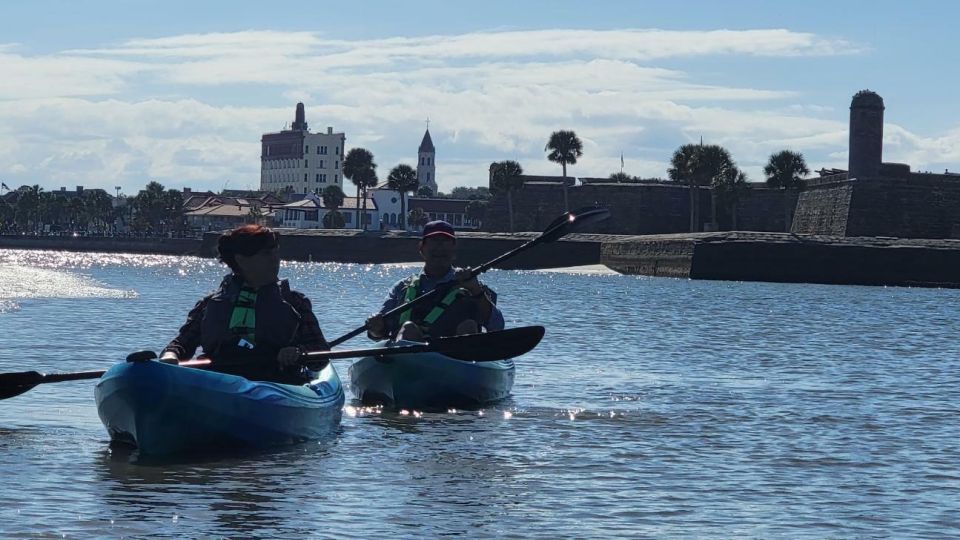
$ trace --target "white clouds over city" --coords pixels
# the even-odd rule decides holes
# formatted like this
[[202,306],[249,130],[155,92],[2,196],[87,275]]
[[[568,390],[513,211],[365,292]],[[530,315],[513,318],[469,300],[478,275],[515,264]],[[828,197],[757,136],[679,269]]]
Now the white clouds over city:
[[[805,151],[812,166],[841,166],[846,142],[845,100],[850,96],[837,96],[837,104],[807,103],[802,92],[741,78],[733,85],[701,67],[705,60],[797,59],[865,54],[869,46],[837,38],[781,29],[690,31],[646,30],[559,30],[501,31],[360,40],[329,39],[318,33],[262,31],[178,35],[110,44],[81,44],[61,52],[36,54],[20,44],[0,44],[0,69],[6,81],[0,88],[0,173],[7,183],[40,183],[48,188],[73,184],[134,190],[155,179],[170,187],[256,187],[259,181],[259,135],[280,129],[291,120],[295,101],[304,100],[312,130],[332,126],[347,133],[347,146],[365,146],[374,152],[383,175],[398,162],[412,162],[428,116],[437,154],[440,189],[484,183],[487,164],[494,159],[518,159],[530,173],[552,173],[556,167],[543,158],[543,145],[553,129],[573,129],[585,140],[585,156],[571,172],[585,176],[605,176],[619,169],[621,151],[630,174],[662,177],[672,148],[699,138],[726,145],[755,180],[767,154],[785,147]],[[889,130],[891,161],[935,163],[956,158],[960,129],[924,138],[897,126]]]

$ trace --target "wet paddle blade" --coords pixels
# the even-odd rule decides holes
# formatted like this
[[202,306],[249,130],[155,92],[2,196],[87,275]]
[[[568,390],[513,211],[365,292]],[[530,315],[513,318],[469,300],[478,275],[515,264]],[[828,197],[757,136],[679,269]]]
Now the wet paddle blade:
[[28,372],[8,373],[0,374],[0,400],[2,400],[14,397],[30,390],[43,380],[43,375],[35,371]]
[[543,326],[530,326],[499,331],[435,339],[427,344],[432,352],[437,352],[460,360],[480,362],[502,360],[517,357],[530,351],[542,340],[545,330]]

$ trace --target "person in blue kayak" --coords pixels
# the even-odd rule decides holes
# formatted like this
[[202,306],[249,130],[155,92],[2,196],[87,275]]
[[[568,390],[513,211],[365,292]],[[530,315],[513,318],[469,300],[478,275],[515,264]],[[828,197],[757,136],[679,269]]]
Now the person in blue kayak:
[[217,291],[200,300],[188,314],[186,323],[180,328],[179,333],[163,350],[160,360],[171,361],[191,358],[199,345],[203,348],[204,356],[211,357],[215,371],[240,375],[249,379],[299,384],[305,380],[297,361],[303,352],[329,349],[309,299],[301,293],[290,289],[288,282],[278,278],[280,264],[278,234],[268,228],[254,224],[247,224],[225,233],[218,240],[218,258],[230,268],[231,273],[225,277]]
[[[454,268],[452,264],[456,256],[456,238],[454,229],[447,221],[431,221],[424,226],[418,250],[425,262],[422,272],[415,276],[401,280],[392,288],[378,313],[367,319],[368,337],[375,340],[394,338],[398,340],[422,341],[427,338],[478,333],[482,329],[495,331],[504,329],[504,318],[496,303],[497,295],[475,278],[469,279],[470,268]],[[400,313],[399,317],[384,318],[383,314],[427,292],[440,287],[447,289],[432,299]]]

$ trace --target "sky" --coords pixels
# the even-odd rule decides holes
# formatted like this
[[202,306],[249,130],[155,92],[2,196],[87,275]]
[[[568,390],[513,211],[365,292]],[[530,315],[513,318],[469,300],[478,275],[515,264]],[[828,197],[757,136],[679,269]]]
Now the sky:
[[260,175],[260,137],[292,122],[296,102],[303,101],[311,131],[345,131],[347,148],[365,147],[374,154],[381,180],[399,162],[414,165],[427,120],[435,147],[439,189],[486,185],[489,162],[516,159],[528,174],[560,174],[560,166],[546,160],[544,146],[553,130],[574,130],[584,143],[584,155],[568,174],[600,178],[621,171],[640,177],[664,177],[672,152],[682,144],[701,141],[725,146],[752,181],[763,181],[763,166],[771,153],[784,149],[803,152],[811,169],[846,168],[850,97],[862,88],[878,92],[885,100],[884,161],[908,163],[916,170],[960,170],[960,57],[954,36],[960,3],[917,0],[911,2],[615,1],[457,1],[247,2],[236,0],[24,1],[0,0],[0,180],[9,187],[38,184],[46,190],[82,186],[134,194],[152,179],[173,189],[257,189]]

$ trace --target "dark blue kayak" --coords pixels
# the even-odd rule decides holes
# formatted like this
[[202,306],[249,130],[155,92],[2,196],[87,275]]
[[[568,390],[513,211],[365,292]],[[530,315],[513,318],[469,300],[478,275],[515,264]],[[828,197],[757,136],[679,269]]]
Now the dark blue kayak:
[[161,455],[216,449],[262,448],[323,437],[338,429],[345,397],[341,382],[332,364],[312,374],[313,379],[309,384],[297,385],[251,381],[238,376],[150,361],[117,364],[107,371],[96,384],[95,395],[99,415],[113,442],[135,445],[142,454]]

